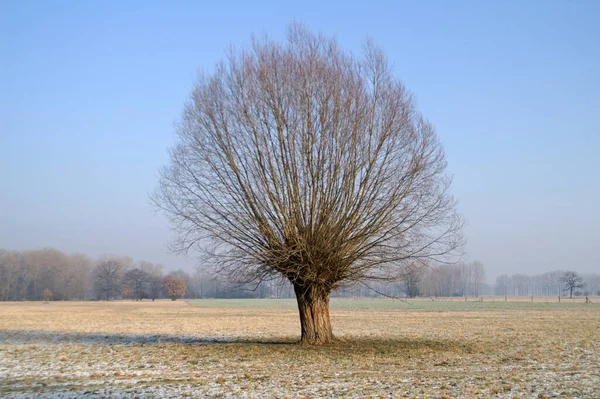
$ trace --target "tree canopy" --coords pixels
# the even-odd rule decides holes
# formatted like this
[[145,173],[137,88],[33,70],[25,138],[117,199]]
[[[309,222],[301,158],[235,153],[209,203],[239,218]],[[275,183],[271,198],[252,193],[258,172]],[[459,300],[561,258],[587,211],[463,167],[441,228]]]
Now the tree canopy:
[[446,163],[444,152],[432,125],[418,112],[412,95],[393,74],[383,51],[368,41],[362,59],[342,50],[335,40],[311,33],[300,25],[291,25],[286,43],[255,39],[247,50],[234,51],[209,74],[201,74],[183,111],[169,165],[162,170],[159,187],[152,199],[167,214],[177,234],[174,244],[179,251],[199,250],[221,272],[240,282],[257,282],[272,278],[285,278],[293,284],[299,305],[303,343],[326,343],[333,339],[328,312],[329,294],[334,289],[367,280],[389,280],[401,278],[407,266],[447,260],[456,254],[462,242],[461,229],[463,222],[455,207],[456,201],[449,192],[451,180],[445,173]]

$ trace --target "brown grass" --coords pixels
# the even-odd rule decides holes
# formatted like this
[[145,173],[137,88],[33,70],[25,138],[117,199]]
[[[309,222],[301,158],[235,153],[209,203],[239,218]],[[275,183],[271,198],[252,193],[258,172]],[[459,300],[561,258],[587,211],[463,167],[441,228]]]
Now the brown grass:
[[471,309],[463,311],[421,311],[397,309],[333,309],[334,331],[341,341],[330,346],[312,347],[298,345],[299,325],[297,313],[294,309],[221,307],[193,307],[182,301],[158,301],[154,302],[124,302],[0,303],[0,396],[24,393],[34,396],[39,392],[85,396],[91,395],[134,396],[143,392],[146,396],[279,397],[361,396],[380,397],[484,397],[540,398],[561,395],[565,397],[600,397],[600,307],[581,305],[563,308],[545,308]]

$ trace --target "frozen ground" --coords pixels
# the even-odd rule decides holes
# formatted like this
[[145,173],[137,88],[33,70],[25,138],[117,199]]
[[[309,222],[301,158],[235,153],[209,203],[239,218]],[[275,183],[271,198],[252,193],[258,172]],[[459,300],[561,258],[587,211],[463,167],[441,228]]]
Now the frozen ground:
[[191,306],[183,301],[128,302],[0,303],[0,396],[19,398],[132,397],[147,398],[180,397],[265,398],[323,397],[542,398],[600,398],[600,307],[596,304],[572,304],[568,306],[461,306],[439,307],[417,303],[412,306],[375,302],[370,308],[362,301],[335,304],[332,315],[335,332],[341,342],[323,347],[298,346],[299,323],[295,309],[288,302],[266,300],[242,304],[204,301]]

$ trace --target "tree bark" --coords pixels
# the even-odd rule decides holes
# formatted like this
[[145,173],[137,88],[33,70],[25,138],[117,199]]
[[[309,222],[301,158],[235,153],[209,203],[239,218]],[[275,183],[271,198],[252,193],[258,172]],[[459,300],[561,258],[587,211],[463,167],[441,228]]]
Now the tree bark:
[[301,327],[301,343],[313,345],[320,345],[332,342],[334,338],[332,330],[329,311],[330,291],[327,287],[313,284],[311,285],[304,285],[294,284],[294,289],[298,305]]

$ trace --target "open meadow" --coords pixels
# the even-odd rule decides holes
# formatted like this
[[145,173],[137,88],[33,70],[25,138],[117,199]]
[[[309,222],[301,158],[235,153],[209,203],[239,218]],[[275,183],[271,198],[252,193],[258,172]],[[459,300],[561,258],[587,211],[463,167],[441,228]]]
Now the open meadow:
[[318,347],[298,345],[300,326],[294,300],[233,300],[70,302],[0,302],[0,397],[185,397],[313,397],[542,398],[559,397],[600,398],[600,298],[594,297],[589,304],[579,302],[543,303],[488,301],[476,302],[416,300],[412,301],[332,299],[332,324],[339,343]]

